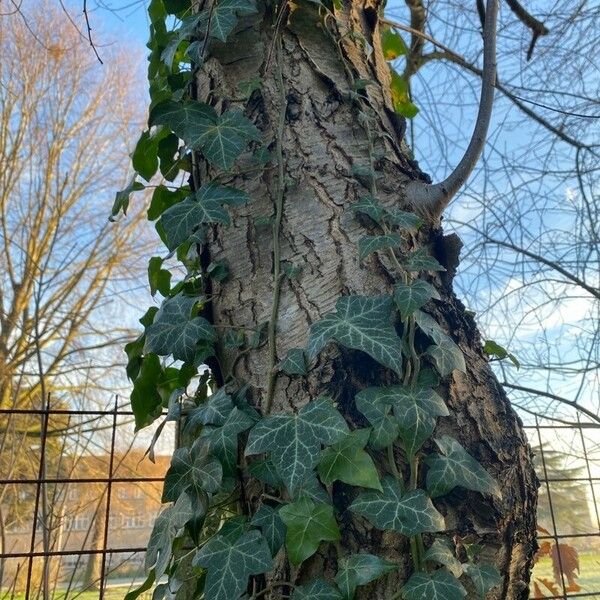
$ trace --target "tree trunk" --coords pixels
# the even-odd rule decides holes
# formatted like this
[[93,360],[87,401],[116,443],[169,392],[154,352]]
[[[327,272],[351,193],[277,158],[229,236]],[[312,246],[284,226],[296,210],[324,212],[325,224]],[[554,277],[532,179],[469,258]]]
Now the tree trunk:
[[[402,192],[410,180],[427,178],[413,161],[402,137],[406,125],[393,111],[390,93],[390,72],[380,48],[379,0],[347,2],[326,25],[315,3],[292,4],[292,12],[277,16],[261,3],[258,15],[244,18],[227,44],[216,44],[197,77],[196,98],[222,108],[227,99],[240,97],[239,82],[261,76],[262,86],[240,105],[261,130],[265,139],[274,141],[269,148],[277,155],[277,132],[281,111],[285,111],[281,155],[284,172],[283,209],[278,239],[282,261],[303,269],[298,277],[275,280],[273,224],[264,225],[265,218],[276,215],[278,180],[276,155],[264,172],[236,176],[232,184],[249,192],[252,202],[233,211],[231,228],[214,228],[203,261],[227,261],[231,275],[223,282],[212,281],[211,317],[218,328],[253,328],[270,320],[276,287],[281,286],[277,323],[276,358],[282,360],[290,348],[306,347],[309,326],[333,310],[340,295],[390,293],[394,282],[386,258],[373,254],[360,263],[357,250],[358,239],[369,232],[369,225],[350,210],[351,205],[374,188],[369,169],[375,169],[377,194],[382,205],[420,212]],[[532,469],[530,451],[520,423],[485,359],[476,325],[452,290],[452,273],[458,262],[456,239],[443,236],[438,223],[429,222],[405,241],[410,248],[428,247],[449,273],[427,276],[442,298],[427,309],[465,353],[467,373],[455,373],[439,388],[452,416],[440,419],[436,433],[451,433],[502,485],[501,501],[459,489],[435,504],[446,517],[448,538],[458,536],[467,542],[480,542],[505,578],[494,598],[526,599],[535,543],[536,478]],[[366,425],[353,407],[354,397],[364,387],[394,382],[392,376],[366,355],[330,344],[306,377],[289,377],[280,372],[275,377],[273,412],[296,410],[321,393],[334,397],[351,423]],[[378,553],[401,564],[397,579],[393,575],[358,590],[357,598],[385,598],[397,591],[412,569],[405,537],[365,527],[344,510],[352,500],[350,486],[333,484],[334,503],[344,519],[342,547]],[[235,351],[218,348],[218,365],[211,365],[221,380],[229,376],[251,385],[253,404],[264,407],[271,367],[268,344],[237,358]],[[326,547],[297,571],[280,564],[280,579],[288,577],[299,583],[335,568],[335,551]],[[360,93],[369,115],[368,123],[354,99],[357,79],[373,81]],[[248,510],[257,502],[251,485],[245,490]],[[280,69],[284,88],[283,98],[278,80]],[[196,175],[201,178],[206,167],[201,164]]]

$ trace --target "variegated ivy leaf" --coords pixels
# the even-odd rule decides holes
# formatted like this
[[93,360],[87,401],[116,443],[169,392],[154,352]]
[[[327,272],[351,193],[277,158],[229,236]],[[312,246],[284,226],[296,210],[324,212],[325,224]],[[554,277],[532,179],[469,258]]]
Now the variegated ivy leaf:
[[380,224],[382,223],[385,214],[385,210],[376,199],[369,195],[361,197],[358,202],[352,205],[351,209],[356,213],[366,214],[368,216],[374,221]]
[[438,372],[444,377],[450,374],[455,369],[466,373],[466,366],[463,354],[455,342],[445,333],[437,322],[430,316],[422,311],[418,310],[414,314],[415,321],[421,330],[434,341],[435,345],[428,348],[427,353],[431,355],[435,362]]
[[364,236],[360,238],[358,243],[359,255],[359,260],[363,260],[370,254],[379,250],[398,247],[401,243],[401,239],[400,236],[394,233],[371,236]]
[[161,124],[166,125],[183,140],[188,147],[201,151],[206,159],[212,164],[224,170],[229,170],[238,156],[243,152],[250,141],[260,139],[259,133],[255,126],[238,110],[228,111],[219,116],[212,107],[202,103],[194,101],[182,103],[167,101],[155,107],[152,112],[150,121],[152,125]]
[[381,490],[378,472],[373,461],[364,448],[369,439],[370,429],[359,429],[351,432],[334,444],[322,451],[318,467],[318,471],[321,479],[326,486],[337,480],[342,481],[350,485],[372,488]]
[[171,38],[161,54],[161,59],[170,70],[177,51],[182,41],[188,38],[193,34],[195,29],[202,18],[202,13],[188,16],[183,18],[179,27],[171,33]]
[[295,500],[305,497],[310,499],[318,503],[326,503],[330,502],[329,495],[317,477],[315,471],[310,471],[305,479],[294,491],[292,495],[292,499]]
[[175,501],[184,491],[189,490],[191,494],[198,496],[206,492],[213,493],[217,491],[221,484],[223,472],[220,462],[209,455],[208,451],[202,440],[197,440],[191,448],[181,447],[176,449],[172,458],[170,467],[166,474],[161,502]]
[[196,353],[198,341],[213,342],[216,336],[213,326],[203,317],[192,317],[192,310],[197,302],[197,298],[188,297],[180,294],[165,300],[156,315],[153,323],[146,328],[145,337],[144,353],[153,353],[164,356],[172,354],[175,359],[187,362],[193,362]]
[[446,540],[436,539],[424,555],[424,559],[445,566],[457,579],[463,574],[463,566],[456,556],[451,544]]
[[204,17],[205,22],[201,28],[202,33],[206,31],[206,23],[209,23],[209,35],[225,43],[231,32],[237,24],[239,16],[247,16],[257,12],[255,0],[221,0],[214,5],[210,15],[209,21],[209,13],[205,10]]
[[460,583],[450,574],[442,570],[437,570],[432,575],[419,572],[412,575],[402,589],[404,600],[459,600],[467,595],[466,591]]
[[310,327],[309,339],[307,352],[310,361],[317,356],[331,339],[344,346],[365,352],[381,364],[395,371],[398,375],[402,375],[402,365],[401,342],[392,323],[392,299],[388,296],[365,297],[367,296],[346,296],[339,298],[336,304],[336,313],[330,313]]
[[445,527],[444,518],[435,508],[429,498],[423,490],[415,490],[403,493],[398,482],[390,477],[385,477],[382,482],[383,492],[367,492],[360,494],[350,507],[352,511],[366,518],[377,528],[383,530],[393,530],[407,536],[413,536],[420,533],[442,531]]
[[234,475],[238,459],[238,435],[252,426],[255,421],[243,411],[235,407],[231,412],[223,425],[219,427],[207,426],[203,428],[200,435],[207,441],[209,449],[221,462],[225,475]]
[[413,213],[392,207],[386,210],[385,220],[391,225],[393,225],[405,230],[414,230],[419,228],[422,224],[421,219]]
[[446,435],[434,440],[441,454],[433,454],[427,457],[425,461],[429,468],[426,479],[428,492],[432,498],[447,494],[456,487],[461,487],[486,494],[491,494],[501,497],[501,491],[495,480],[489,474],[457,441]]
[[356,395],[355,399],[356,407],[368,420],[372,427],[369,443],[375,450],[380,450],[385,448],[394,442],[397,438],[399,433],[398,424],[391,414],[392,410],[391,405],[385,403],[380,392],[382,388],[376,387],[371,387],[363,390]]
[[229,213],[223,205],[240,205],[248,200],[248,196],[244,191],[233,188],[209,184],[201,187],[193,197],[189,197],[164,211],[160,221],[166,234],[169,249],[174,249],[189,239],[192,234],[200,227],[205,224],[218,223],[226,225],[230,223]]
[[248,469],[251,476],[272,487],[279,487],[284,485],[271,460],[265,459],[257,459],[248,465]]
[[330,445],[336,442],[347,433],[348,427],[342,416],[335,407],[331,399],[322,397],[312,401],[301,409],[298,414],[281,414],[269,416],[259,421],[250,433],[245,453],[249,455],[265,452],[269,452],[276,469],[291,493],[306,480],[308,474],[314,467],[322,444]]
[[296,587],[291,597],[291,600],[343,600],[341,593],[334,587],[323,579],[317,579],[303,586]]
[[354,598],[355,592],[357,587],[371,582],[377,579],[396,568],[395,564],[391,562],[374,555],[365,553],[359,553],[344,558],[340,561],[335,581],[343,596],[347,600]]
[[179,496],[175,504],[163,510],[156,519],[148,544],[145,561],[145,569],[149,570],[153,565],[156,579],[160,579],[166,571],[171,559],[173,542],[181,533],[186,523],[195,516],[190,498],[184,493]]
[[294,565],[298,565],[315,553],[322,541],[336,541],[340,539],[340,531],[333,512],[333,507],[328,504],[316,503],[308,498],[304,497],[293,503],[286,505],[279,510],[279,514],[286,526],[286,546],[290,562]]
[[280,362],[279,369],[289,375],[305,375],[307,372],[307,363],[304,350],[300,348],[291,348],[288,352],[284,360]]
[[240,537],[217,535],[208,540],[195,556],[193,562],[194,567],[201,567],[207,570],[206,581],[204,589],[204,600],[236,600],[244,593],[250,576],[268,572],[272,567],[272,559],[266,541],[259,531],[254,530],[243,534]]
[[443,400],[432,388],[410,388],[402,386],[393,386],[386,388],[380,388],[380,397],[383,402],[389,403],[393,406],[394,414],[399,426],[399,434],[406,452],[409,456],[413,456],[421,447],[424,441],[430,437],[435,428],[437,417],[448,416],[449,412]]
[[406,321],[415,311],[419,309],[431,299],[440,300],[439,294],[433,286],[424,280],[419,279],[409,284],[400,283],[396,284],[394,294],[394,300],[399,310],[402,320]]
[[193,430],[201,425],[223,425],[234,407],[231,397],[226,392],[224,386],[208,397],[203,403],[189,411],[185,422],[184,431],[188,431]]
[[444,271],[446,270],[429,252],[426,248],[420,248],[407,256],[404,262],[404,265],[407,271],[415,272],[426,271]]
[[494,565],[488,564],[484,564],[476,565],[471,563],[463,566],[463,570],[471,579],[477,591],[481,598],[485,598],[488,593],[496,586],[502,582],[502,578],[498,570]]
[[263,504],[252,518],[251,524],[260,528],[274,558],[285,541],[286,528],[277,511],[268,505]]

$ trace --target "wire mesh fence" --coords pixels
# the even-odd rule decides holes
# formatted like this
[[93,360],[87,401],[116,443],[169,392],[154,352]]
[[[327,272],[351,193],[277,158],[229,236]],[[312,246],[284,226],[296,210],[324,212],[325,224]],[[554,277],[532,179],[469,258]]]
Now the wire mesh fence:
[[[2,463],[0,488],[0,599],[104,600],[120,598],[143,580],[145,547],[161,504],[162,483],[174,445],[175,435],[168,431],[152,462],[144,454],[150,438],[131,442],[132,413],[116,399],[112,406],[91,410],[75,410],[48,402],[38,409],[0,410],[0,459]],[[600,598],[600,426],[583,422],[568,423],[535,417],[525,425],[535,456],[537,472],[541,482],[538,515],[540,548],[532,577],[531,598]],[[150,593],[140,598],[152,598]]]

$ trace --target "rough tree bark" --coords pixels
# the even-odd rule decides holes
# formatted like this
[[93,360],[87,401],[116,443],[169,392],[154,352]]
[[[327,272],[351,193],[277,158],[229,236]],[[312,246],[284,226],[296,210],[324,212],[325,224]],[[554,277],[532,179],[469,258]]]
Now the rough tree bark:
[[[302,267],[300,278],[282,280],[275,353],[280,361],[290,348],[306,346],[309,325],[333,310],[337,299],[344,294],[372,295],[390,292],[393,282],[384,259],[373,255],[360,264],[356,244],[368,225],[348,209],[370,186],[362,174],[373,160],[381,203],[420,212],[403,193],[408,181],[427,178],[413,161],[403,140],[404,122],[393,111],[390,95],[389,69],[380,48],[379,0],[356,0],[343,6],[325,27],[315,4],[304,2],[279,17],[261,2],[259,15],[243,19],[229,43],[212,47],[211,55],[197,76],[195,96],[220,108],[240,96],[237,86],[243,80],[261,76],[262,86],[240,105],[268,139],[275,139],[280,110],[286,111],[281,153],[286,176],[280,238],[282,260]],[[476,324],[452,291],[452,275],[459,259],[457,240],[443,236],[439,223],[428,222],[410,242],[413,248],[427,246],[448,269],[448,274],[427,276],[443,298],[428,310],[457,342],[466,357],[467,375],[456,373],[440,390],[452,415],[441,420],[437,432],[450,433],[502,484],[502,501],[458,490],[437,504],[446,517],[449,537],[457,535],[469,542],[480,541],[505,578],[495,598],[526,599],[535,543],[536,479],[531,466],[529,448],[520,423],[484,357]],[[277,168],[269,167],[263,172],[237,177],[233,184],[250,192],[252,202],[234,211],[232,226],[225,231],[215,227],[203,261],[226,260],[232,275],[222,283],[212,282],[211,318],[218,327],[253,327],[270,319],[274,294],[273,236],[263,217],[273,216],[277,192]],[[365,387],[393,380],[368,356],[329,345],[307,377],[293,379],[279,373],[276,378],[273,411],[295,410],[323,392],[336,398],[349,421],[365,426],[352,404],[355,394]],[[407,542],[400,536],[371,529],[342,511],[352,500],[349,486],[335,484],[334,502],[345,517],[342,546],[382,554],[404,565],[404,578],[411,568]],[[269,374],[269,352],[266,345],[236,361],[232,352],[220,347],[214,369],[220,379],[231,372],[235,378],[251,384],[254,405],[264,402]],[[335,551],[325,548],[298,571],[281,564],[275,577],[303,582],[316,573],[335,569]],[[354,78],[378,82],[367,86],[364,97],[377,119],[365,127],[349,94]],[[400,580],[389,577],[360,589],[357,598],[383,598],[398,590]],[[282,69],[286,106],[281,105],[276,75]],[[247,509],[256,502],[256,490],[245,488]],[[281,37],[281,52],[277,51],[276,35]],[[201,180],[204,167],[200,164],[196,175]]]

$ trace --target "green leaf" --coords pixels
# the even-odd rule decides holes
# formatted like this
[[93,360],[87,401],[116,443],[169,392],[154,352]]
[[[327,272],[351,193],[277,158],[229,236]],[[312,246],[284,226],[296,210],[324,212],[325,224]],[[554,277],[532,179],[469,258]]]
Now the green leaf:
[[269,452],[275,468],[291,493],[306,480],[308,474],[316,464],[322,444],[333,444],[348,432],[348,427],[342,416],[334,406],[331,399],[322,397],[312,401],[302,408],[298,414],[281,414],[269,416],[260,420],[250,432],[245,453],[249,455],[265,452]]
[[259,531],[255,530],[243,534],[237,539],[217,535],[208,540],[195,556],[193,562],[193,566],[207,569],[207,574],[203,597],[207,600],[233,600],[239,598],[245,590],[250,576],[268,572],[272,567],[272,559],[266,542]]
[[405,230],[417,230],[424,223],[418,216],[413,213],[391,207],[393,208],[386,209],[386,213],[385,220],[390,224]]
[[219,427],[207,426],[201,431],[201,437],[207,440],[210,449],[213,453],[221,462],[225,474],[230,475],[235,474],[238,456],[238,435],[251,427],[254,423],[253,419],[236,407],[231,412],[223,425]]
[[140,586],[133,590],[129,592],[125,595],[124,600],[135,600],[139,597],[145,592],[151,589],[154,584],[155,580],[155,572],[154,568],[149,571],[146,579]]
[[325,485],[329,485],[338,480],[351,485],[377,489],[381,490],[378,472],[372,459],[364,449],[370,435],[370,429],[361,429],[352,431],[339,441],[322,451],[318,467],[318,471],[321,479]]
[[286,545],[290,562],[294,565],[298,565],[311,556],[316,552],[321,541],[336,541],[340,539],[340,532],[333,513],[333,507],[327,504],[318,504],[307,498],[303,498],[281,508],[279,514],[287,528],[286,535]]
[[168,297],[170,290],[171,274],[168,270],[162,269],[163,259],[160,257],[152,257],[149,262],[148,269],[148,277],[150,285],[151,295],[154,296],[158,290],[164,297]]
[[226,171],[230,169],[235,161],[245,149],[249,142],[260,140],[260,134],[251,121],[245,117],[241,111],[235,109],[226,112],[208,125],[198,138],[197,143],[205,157],[210,163]]
[[174,134],[169,132],[169,134],[160,139],[158,143],[157,154],[160,161],[160,172],[167,181],[174,181],[179,173],[179,149],[180,139]]
[[395,564],[372,554],[362,553],[358,553],[341,559],[335,580],[345,599],[351,600],[354,596],[356,589],[359,585],[365,585],[377,579],[396,568]]
[[400,236],[394,233],[372,236],[364,236],[360,238],[358,242],[359,254],[359,260],[363,260],[370,254],[379,250],[398,247],[401,243],[401,239]]
[[171,38],[161,54],[161,59],[170,70],[171,68],[181,42],[193,35],[196,28],[203,17],[202,13],[191,15],[189,15],[183,18],[179,27],[171,33]]
[[460,349],[450,337],[443,331],[441,326],[431,317],[418,309],[414,314],[415,321],[421,330],[434,341],[435,346],[428,348],[427,352],[435,360],[437,369],[441,376],[447,376],[455,369],[466,373],[466,366],[463,354]]
[[435,508],[423,490],[414,490],[403,494],[398,482],[390,477],[385,477],[382,482],[383,492],[367,492],[360,494],[350,507],[352,511],[357,513],[368,519],[376,528],[383,530],[393,530],[407,536],[412,536],[421,533],[442,531],[445,527],[444,518]]
[[121,211],[126,216],[131,194],[137,191],[143,190],[145,186],[141,182],[135,181],[135,175],[128,185],[122,190],[116,192],[114,201],[109,219],[110,221],[114,221]]
[[466,591],[460,583],[450,574],[441,570],[439,570],[430,575],[422,572],[414,573],[402,589],[404,600],[459,600],[467,595]]
[[447,271],[429,252],[427,248],[420,248],[406,256],[404,261],[404,265],[407,271],[415,272],[426,271]]
[[222,480],[223,471],[220,462],[209,455],[205,446],[201,443],[196,442],[191,449],[186,447],[177,448],[173,455],[170,467],[165,477],[162,502],[174,501],[185,491],[190,490],[199,497],[204,492],[213,493],[219,490]]
[[279,365],[279,369],[289,375],[305,375],[307,372],[307,366],[306,357],[303,349],[297,348],[291,348],[288,352],[284,360]]
[[399,432],[398,425],[395,419],[391,416],[392,407],[384,401],[379,387],[371,387],[363,390],[355,396],[355,401],[357,408],[367,419],[372,426],[372,430],[369,443],[375,450],[382,450],[391,444],[397,439]]
[[260,528],[264,537],[274,558],[285,541],[286,528],[277,511],[268,505],[263,504],[256,513],[250,523]]
[[205,319],[201,317],[192,317],[192,310],[197,302],[197,298],[192,298],[180,294],[164,301],[153,322],[146,330],[146,339],[144,351],[155,353],[159,355],[171,355],[175,358],[187,362],[192,362],[196,353],[197,345],[199,341],[213,342],[216,336],[213,326]]
[[222,282],[226,280],[229,276],[229,267],[226,261],[220,260],[218,261],[212,261],[208,266],[206,270],[207,275],[217,282]]
[[488,356],[494,356],[501,360],[508,358],[513,364],[515,366],[519,369],[521,365],[517,358],[511,353],[506,349],[493,340],[486,340],[484,345],[483,350]]
[[134,386],[131,395],[131,405],[135,420],[135,429],[137,431],[150,424],[160,415],[162,407],[162,398],[158,390],[158,385],[162,370],[159,357],[155,354],[148,354],[142,358],[138,374],[134,381]]
[[501,497],[501,490],[495,481],[479,463],[454,439],[446,435],[434,440],[442,454],[433,454],[427,457],[425,461],[429,468],[426,479],[428,492],[433,497],[438,497],[446,494],[458,486],[471,490],[494,495]]
[[356,213],[366,214],[368,216],[374,221],[380,224],[382,223],[386,214],[386,210],[380,205],[378,201],[371,196],[363,196],[356,203],[351,206],[351,209]]
[[180,535],[185,525],[194,515],[191,499],[186,494],[182,494],[173,505],[165,509],[158,515],[148,542],[145,563],[145,569],[147,570],[154,566],[156,580],[160,579],[166,571],[171,559],[173,542]]
[[166,186],[160,185],[155,188],[147,213],[148,220],[152,221],[157,219],[162,213],[175,204],[186,198],[191,191],[187,188],[180,188],[176,190],[169,190]]
[[399,34],[388,27],[382,30],[381,39],[381,43],[384,56],[387,61],[392,61],[400,57],[408,54],[408,49],[403,39]]
[[456,556],[451,544],[446,540],[436,539],[428,550],[424,553],[424,559],[445,566],[457,579],[463,574],[463,566]]
[[402,386],[394,386],[386,388],[381,388],[380,397],[382,401],[392,404],[399,427],[399,434],[407,455],[414,456],[421,447],[424,441],[428,439],[434,431],[437,417],[448,416],[449,412],[443,400],[432,388],[410,388]]
[[220,0],[213,9],[210,24],[209,34],[223,42],[226,42],[228,37],[238,21],[237,16],[245,16],[253,14],[257,12],[255,0]]
[[407,118],[413,118],[418,114],[419,110],[411,101],[409,91],[409,86],[405,79],[398,74],[394,69],[390,69],[391,73],[391,87],[390,89],[394,108],[396,112]]
[[309,339],[307,352],[310,360],[314,359],[330,340],[334,340],[346,347],[365,352],[383,365],[395,371],[398,375],[402,375],[402,365],[401,342],[391,321],[392,305],[392,299],[388,296],[367,297],[363,296],[345,296],[338,299],[336,306],[337,313],[330,313],[310,327]]
[[206,401],[189,411],[186,421],[184,431],[189,431],[196,428],[200,425],[212,425],[223,426],[234,407],[231,397],[226,392],[224,386],[216,392],[209,396]]
[[277,488],[283,485],[283,483],[272,462],[272,461],[264,459],[258,459],[248,465],[248,469],[251,476],[266,484]]
[[299,586],[295,588],[290,600],[343,600],[343,598],[339,591],[323,579],[317,579],[303,586]]
[[150,125],[165,125],[168,127],[191,148],[199,148],[199,139],[205,132],[207,127],[218,119],[218,115],[212,107],[206,104],[195,101],[191,101],[180,103],[170,100],[159,104],[152,109],[149,121]]
[[148,182],[158,169],[158,143],[160,136],[156,134],[152,135],[150,130],[146,130],[141,135],[131,156],[132,160],[132,165],[135,171],[141,175]]
[[477,591],[481,598],[485,598],[488,593],[496,586],[502,582],[502,577],[497,569],[494,565],[488,564],[474,565],[476,564],[466,564],[464,567],[464,571],[472,580]]
[[417,310],[427,303],[431,299],[439,300],[440,297],[436,289],[430,284],[423,280],[419,279],[409,284],[399,283],[395,285],[394,297],[395,303],[399,310],[402,320],[405,321]]

